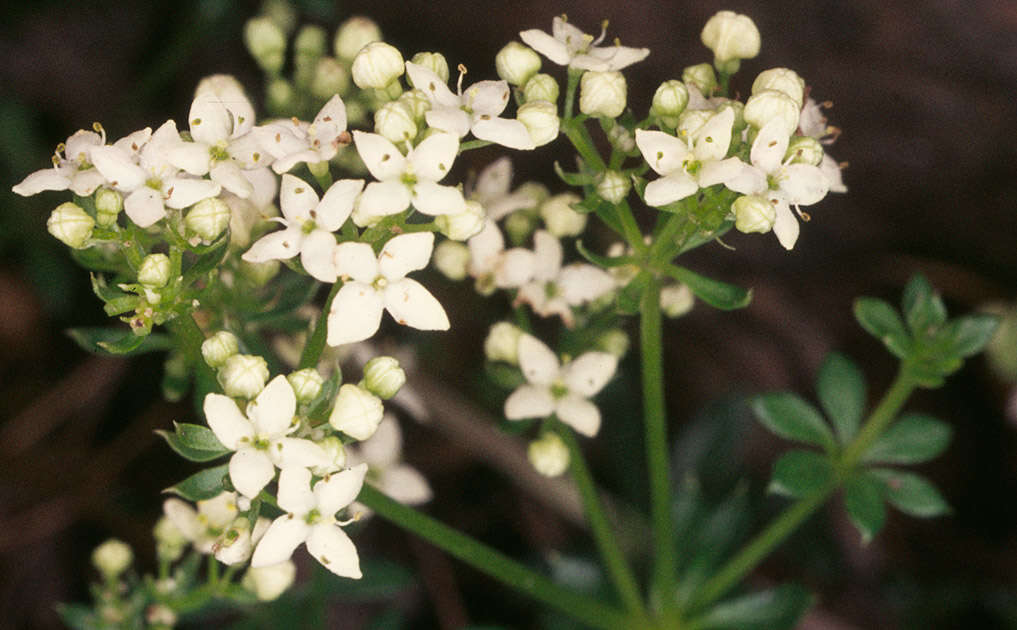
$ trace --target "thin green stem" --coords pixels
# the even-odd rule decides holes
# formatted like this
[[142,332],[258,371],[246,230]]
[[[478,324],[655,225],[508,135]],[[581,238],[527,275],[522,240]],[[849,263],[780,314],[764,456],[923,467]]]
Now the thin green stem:
[[638,627],[638,623],[627,616],[622,612],[599,601],[566,589],[499,552],[426,515],[395,501],[369,485],[365,485],[357,499],[382,517],[420,537],[478,570],[531,597],[553,607],[594,628],[609,630]]
[[627,201],[623,199],[620,203],[614,205],[615,212],[622,227],[627,241],[634,251],[642,253],[646,250],[646,245],[643,241],[643,236],[637,222]]
[[649,476],[655,559],[653,587],[654,598],[666,612],[670,609],[676,593],[676,550],[673,522],[671,488],[671,475],[668,451],[667,425],[663,383],[661,314],[659,306],[660,280],[652,276],[642,297],[640,324],[641,365],[647,463]]
[[636,579],[615,537],[607,518],[581,449],[570,428],[558,424],[555,431],[568,447],[570,452],[570,464],[572,475],[584,504],[585,512],[602,559],[617,592],[625,606],[633,616],[646,618],[646,614]]
[[566,136],[572,143],[574,147],[587,165],[598,172],[604,171],[606,167],[603,159],[593,144],[587,128],[581,119],[577,118],[569,121],[564,124],[564,132]]
[[569,123],[572,118],[573,109],[576,94],[582,74],[582,70],[576,70],[569,68],[568,72],[566,94],[563,112],[563,118],[565,123]]
[[481,148],[488,146],[492,144],[492,142],[484,140],[469,140],[471,141],[462,142],[459,147],[459,154],[463,153],[470,150]]
[[837,468],[842,473],[846,473],[852,470],[874,441],[885,431],[916,387],[914,380],[910,376],[906,365],[902,365],[894,382],[872,414],[852,441],[843,451],[839,460]]
[[300,358],[298,369],[312,368],[316,366],[324,349],[327,336],[327,322],[332,302],[336,295],[343,285],[339,280],[333,284],[314,329],[306,342]]

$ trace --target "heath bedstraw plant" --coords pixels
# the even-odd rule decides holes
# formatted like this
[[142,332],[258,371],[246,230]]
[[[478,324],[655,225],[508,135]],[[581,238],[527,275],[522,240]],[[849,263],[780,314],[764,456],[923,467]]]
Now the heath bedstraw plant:
[[[887,504],[923,518],[948,511],[930,483],[903,467],[936,457],[950,441],[948,426],[929,416],[899,413],[915,387],[935,387],[986,343],[996,324],[988,315],[949,319],[939,297],[921,276],[907,285],[901,314],[884,301],[863,298],[856,303],[857,320],[902,361],[897,381],[869,413],[863,373],[845,356],[832,354],[818,375],[819,408],[789,392],[754,398],[753,409],[767,429],[809,447],[784,453],[775,466],[770,489],[795,501],[741,550],[691,576],[676,546],[691,521],[675,517],[688,494],[672,484],[663,382],[662,314],[678,318],[699,302],[723,310],[745,307],[752,293],[675,264],[677,257],[730,232],[774,233],[784,249],[793,248],[809,215],[800,209],[846,188],[827,148],[836,137],[803,78],[787,67],[759,72],[744,103],[731,96],[732,75],[760,52],[760,35],[750,18],[724,10],[711,18],[700,35],[714,61],[689,66],[660,83],[648,113],[629,108],[624,70],[649,56],[649,49],[604,44],[608,24],[593,38],[560,16],[550,32],[525,30],[497,54],[494,78],[463,87],[464,65],[452,90],[448,60],[437,51],[404,55],[366,18],[351,18],[336,31],[332,57],[322,28],[307,26],[288,44],[289,25],[266,13],[248,22],[244,41],[266,75],[266,103],[274,118],[260,118],[243,85],[219,74],[200,82],[182,132],[172,119],[109,143],[101,124],[75,133],[56,149],[52,167],[33,172],[12,189],[20,195],[69,190],[73,197],[55,208],[46,226],[92,274],[92,287],[109,315],[128,325],[70,332],[88,350],[119,355],[168,350],[166,396],[179,397],[190,386],[205,418],[159,432],[173,450],[194,463],[212,464],[173,486],[155,530],[159,574],[140,578],[130,570],[132,551],[114,540],[96,549],[94,563],[102,577],[94,607],[66,606],[62,616],[71,627],[167,627],[217,602],[241,604],[278,598],[295,582],[293,555],[302,542],[319,564],[344,579],[361,579],[362,565],[353,539],[342,528],[373,512],[499,580],[593,628],[791,628],[809,605],[808,593],[793,584],[730,597],[731,590],[832,494],[843,491],[848,515],[867,542],[881,529]],[[399,422],[385,410],[408,379],[396,358],[380,356],[365,362],[362,382],[343,382],[332,348],[370,341],[387,311],[399,325],[440,332],[452,327],[441,302],[411,274],[432,263],[455,281],[471,277],[480,294],[506,293],[515,321],[495,323],[483,344],[492,376],[508,388],[503,415],[533,437],[527,452],[536,471],[549,477],[571,472],[613,593],[595,598],[565,586],[415,509],[434,494],[423,475],[402,463]],[[633,420],[601,413],[596,402],[630,346],[623,325],[637,317],[650,517],[638,560],[653,571],[645,580],[615,536],[575,433],[594,440],[602,424]],[[554,194],[535,182],[514,183],[510,158],[502,156],[465,184],[453,173],[457,155],[494,144],[525,160],[534,148],[557,140],[576,150],[575,172],[553,164],[567,190]],[[617,240],[605,255],[592,251],[581,238],[593,224]],[[557,343],[539,336],[531,314],[564,325]],[[566,69],[541,74],[542,57]],[[322,306],[313,300],[322,284],[329,290]]]

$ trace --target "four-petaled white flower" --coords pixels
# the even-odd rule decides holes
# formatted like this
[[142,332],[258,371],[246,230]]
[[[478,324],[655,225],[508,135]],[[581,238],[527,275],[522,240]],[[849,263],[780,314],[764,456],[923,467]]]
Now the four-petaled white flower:
[[255,128],[254,133],[261,145],[274,159],[272,167],[277,174],[285,173],[300,163],[314,164],[332,159],[338,152],[340,146],[350,144],[350,135],[347,131],[347,114],[345,105],[339,95],[334,95],[322,108],[310,124],[296,119],[275,121]]
[[201,553],[213,554],[217,543],[239,514],[236,493],[224,491],[212,498],[196,502],[197,509],[177,498],[169,498],[164,502],[163,509],[166,516],[185,538],[192,543],[195,549]]
[[137,161],[128,147],[116,145],[97,146],[92,148],[90,154],[95,167],[113,187],[126,194],[124,209],[129,218],[140,227],[149,227],[167,215],[164,208],[183,209],[204,199],[218,195],[221,191],[220,184],[209,180],[178,176],[180,170],[169,161],[169,152],[181,143],[175,122],[170,120],[158,128],[137,155]]
[[509,102],[511,91],[506,81],[481,81],[462,91],[462,78],[465,69],[461,66],[458,94],[452,92],[438,75],[426,67],[406,61],[407,72],[414,85],[426,95],[432,106],[425,114],[428,126],[462,137],[471,131],[476,138],[519,150],[533,150],[535,146],[525,125],[520,121],[499,117]]
[[251,566],[255,568],[273,565],[287,560],[301,543],[306,543],[308,552],[326,568],[340,576],[359,579],[361,575],[357,550],[349,537],[340,527],[341,523],[334,517],[338,511],[352,503],[360,492],[368,467],[366,463],[326,476],[311,487],[312,473],[304,468],[291,468],[281,471],[279,480],[278,506],[287,512],[273,521],[257,546],[251,560]]
[[296,408],[295,393],[284,375],[275,377],[247,407],[246,417],[231,398],[220,394],[209,393],[204,400],[204,410],[208,424],[221,443],[227,448],[235,451],[229,463],[230,478],[235,488],[244,496],[254,498],[275,477],[275,468],[327,466],[332,460],[321,447],[306,439],[285,437],[298,428],[293,421]]
[[337,242],[332,232],[340,229],[352,212],[355,201],[364,184],[364,180],[339,180],[328,189],[320,200],[312,187],[293,175],[283,174],[279,203],[284,217],[273,219],[284,225],[286,229],[268,234],[260,239],[242,256],[243,260],[256,263],[279,259],[288,259],[300,253],[301,263],[310,275],[323,282],[335,282],[337,277],[332,256]]
[[335,248],[336,271],[346,282],[334,298],[328,319],[327,344],[333,346],[360,341],[371,337],[379,328],[383,310],[388,310],[398,323],[423,330],[446,330],[451,326],[442,306],[426,288],[416,281],[405,277],[406,273],[424,268],[429,262],[433,248],[434,236],[430,231],[396,235],[386,243],[376,258],[370,244],[355,242],[342,243]]
[[519,339],[518,356],[521,370],[528,383],[520,386],[507,398],[505,405],[505,415],[510,420],[547,417],[554,413],[560,420],[585,436],[595,436],[599,429],[601,420],[599,409],[588,400],[599,392],[614,375],[617,365],[617,358],[605,352],[586,352],[573,361],[562,366],[557,357],[543,342],[528,334],[523,334]]
[[744,163],[735,157],[724,159],[730,144],[734,119],[734,110],[728,107],[713,115],[692,137],[685,140],[660,131],[636,129],[636,143],[651,169],[663,176],[647,184],[644,194],[645,201],[649,206],[660,207],[685,198],[708,186],[727,182],[741,173]]
[[510,193],[513,168],[509,157],[502,157],[490,164],[481,171],[468,195],[470,199],[479,202],[484,208],[486,212],[486,217],[492,221],[498,221],[517,210],[535,207],[538,201],[530,191],[524,190],[518,190]]
[[766,197],[776,210],[776,218],[772,229],[782,246],[789,250],[793,248],[799,234],[800,227],[790,206],[794,206],[800,216],[798,206],[814,204],[823,199],[829,190],[829,183],[821,168],[809,164],[791,163],[791,158],[783,160],[790,140],[780,120],[775,120],[762,127],[750,150],[751,165],[742,163],[741,170],[737,177],[724,182],[728,188],[746,195],[758,195]]
[[354,131],[353,136],[359,154],[369,171],[378,181],[369,183],[360,198],[353,215],[358,225],[366,225],[384,216],[402,212],[412,203],[417,210],[427,215],[458,214],[465,211],[465,201],[459,188],[437,184],[449,173],[458,151],[459,141],[455,135],[447,133],[435,133],[413,148],[404,156],[391,141],[378,134]]
[[567,65],[572,68],[602,72],[619,70],[645,59],[650,51],[646,48],[632,48],[619,45],[597,47],[605,39],[607,22],[603,24],[601,34],[596,38],[584,32],[567,22],[563,16],[553,18],[551,35],[536,28],[519,32],[521,40],[556,64]]

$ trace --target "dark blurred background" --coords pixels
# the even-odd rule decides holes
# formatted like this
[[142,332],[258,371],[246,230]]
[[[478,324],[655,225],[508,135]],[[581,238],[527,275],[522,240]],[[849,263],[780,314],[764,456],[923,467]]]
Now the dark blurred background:
[[[733,250],[706,246],[689,259],[688,266],[755,289],[753,305],[738,313],[720,313],[701,306],[666,330],[669,408],[674,436],[701,436],[722,416],[736,435],[713,463],[750,476],[758,525],[784,502],[762,494],[769,468],[784,446],[753,426],[740,397],[750,393],[787,387],[811,398],[813,377],[825,354],[837,348],[864,364],[874,398],[889,384],[896,364],[853,322],[851,301],[861,293],[895,300],[911,273],[925,272],[955,313],[1017,297],[1017,4],[1003,0],[688,2],[479,3],[463,1],[378,3],[298,1],[302,19],[333,29],[350,14],[368,14],[406,55],[432,49],[470,67],[471,79],[494,78],[493,55],[524,28],[549,29],[552,17],[563,12],[588,32],[610,18],[609,37],[652,49],[649,59],[627,70],[630,107],[645,113],[656,84],[711,56],[698,40],[702,24],[719,9],[749,14],[762,32],[762,53],[745,64],[732,86],[745,95],[756,73],[772,66],[790,66],[806,79],[816,99],[834,101],[829,120],[845,132],[829,152],[851,166],[843,173],[849,191],[814,206],[794,252],[785,253],[772,236],[728,235]],[[45,167],[56,143],[99,120],[113,138],[169,118],[184,120],[197,80],[211,73],[234,73],[257,98],[264,86],[240,39],[243,23],[259,9],[257,3],[182,0],[150,3],[34,2],[6,7],[0,38],[0,345],[0,628],[59,628],[54,602],[87,600],[91,548],[113,535],[134,545],[140,569],[152,571],[151,527],[160,512],[158,492],[193,471],[151,433],[175,420],[196,421],[192,406],[161,401],[161,356],[122,360],[87,356],[61,330],[106,320],[84,274],[44,227],[62,193],[17,198],[9,188],[30,172]],[[809,628],[1017,628],[1017,442],[1006,408],[1012,389],[976,357],[941,390],[918,393],[909,408],[938,414],[953,425],[956,437],[947,455],[920,470],[938,483],[956,514],[926,523],[894,513],[877,541],[862,548],[837,499],[753,576],[754,587],[796,577],[818,595],[818,605],[802,625]],[[552,549],[587,554],[590,540],[574,522],[518,482],[507,466],[484,457],[493,444],[465,444],[437,421],[427,426],[407,425],[407,457],[430,478],[438,497],[430,512],[517,557],[543,561]],[[425,628],[501,622],[516,628],[541,624],[530,603],[379,521],[355,535],[364,555],[379,554],[405,567],[412,579],[394,602],[368,597],[352,604],[337,595],[327,626],[353,629],[391,605],[411,628]],[[463,354],[456,340],[481,337],[498,311],[468,289],[434,277],[435,291],[449,310],[456,335],[424,337],[426,359],[413,378],[435,400],[475,393],[482,385],[480,351]],[[639,405],[632,376],[611,386],[605,431],[587,445],[597,478],[607,490],[645,510],[641,440],[625,405]],[[543,148],[526,164],[517,161],[516,182],[534,178],[555,187],[550,163],[565,154]],[[471,153],[457,168],[479,168],[500,154],[489,148]],[[487,410],[496,412],[502,398],[488,394]]]

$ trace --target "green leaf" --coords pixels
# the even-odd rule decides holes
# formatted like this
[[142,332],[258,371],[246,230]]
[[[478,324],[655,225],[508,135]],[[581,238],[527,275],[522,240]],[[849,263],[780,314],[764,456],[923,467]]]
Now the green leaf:
[[487,361],[484,365],[484,371],[488,378],[498,387],[507,390],[512,390],[526,382],[520,369],[516,366],[500,362]]
[[230,233],[227,229],[218,240],[206,247],[197,248],[196,250],[199,254],[196,260],[185,272],[183,276],[183,286],[188,286],[200,277],[216,268],[222,261],[226,254],[228,249],[230,238]]
[[910,280],[903,293],[902,300],[902,309],[909,327],[915,336],[926,336],[929,330],[937,328],[946,321],[947,313],[941,298],[934,290],[926,278],[921,274],[915,274]]
[[617,305],[619,310],[624,314],[633,315],[640,311],[643,294],[651,279],[648,271],[641,272],[619,291],[617,297]]
[[137,336],[128,329],[109,327],[86,327],[69,329],[64,332],[83,349],[94,354],[105,355],[121,355],[130,354],[134,355],[152,352],[169,350],[173,347],[172,338],[168,335],[156,333],[145,336]]
[[971,356],[981,351],[992,338],[1000,322],[998,316],[987,314],[973,314],[952,319],[940,332],[937,338],[942,338],[952,356],[962,358]]
[[669,276],[687,285],[698,298],[710,305],[721,310],[732,310],[745,307],[750,303],[752,294],[751,290],[705,277],[683,267],[670,265],[664,270]]
[[770,590],[753,593],[722,602],[693,623],[695,627],[701,630],[792,630],[813,602],[812,595],[800,585],[788,584]]
[[889,469],[875,469],[870,472],[885,483],[885,497],[895,508],[907,514],[920,518],[929,518],[949,514],[952,510],[939,492],[928,480],[917,474]]
[[841,353],[829,353],[819,371],[817,382],[817,392],[820,403],[827,416],[831,421],[841,443],[846,444],[855,436],[866,407],[867,397],[867,389],[864,376],[856,364]]
[[593,175],[586,173],[571,173],[565,172],[558,161],[555,161],[553,167],[555,172],[563,182],[573,187],[582,187],[593,183]]
[[786,496],[797,498],[809,496],[823,489],[833,478],[833,466],[827,457],[815,451],[793,450],[784,454],[776,463],[769,487],[769,491]]
[[863,461],[870,463],[915,464],[933,459],[945,450],[951,440],[952,429],[947,423],[930,416],[915,413],[904,416],[897,421],[877,439],[863,456]]
[[65,625],[74,630],[93,630],[100,627],[98,620],[90,607],[78,604],[57,604],[56,611]]
[[845,506],[850,520],[858,530],[861,536],[863,544],[868,544],[877,533],[883,528],[886,518],[886,510],[883,497],[884,483],[879,479],[867,474],[860,474],[851,479],[845,484],[844,493]]
[[789,392],[777,392],[756,397],[750,405],[761,423],[769,430],[779,436],[787,439],[821,446],[831,452],[835,447],[834,437],[829,427],[819,412],[810,404],[796,395]]
[[175,434],[159,430],[155,432],[165,439],[171,448],[186,459],[196,462],[206,462],[225,455],[231,451],[221,444],[213,432],[209,428],[199,425],[174,422]]
[[198,501],[213,498],[226,489],[223,482],[229,473],[227,464],[218,466],[200,471],[162,492],[167,493],[172,493],[190,501]]
[[864,329],[883,343],[891,353],[900,358],[904,358],[911,352],[912,342],[904,324],[896,310],[886,301],[875,298],[862,297],[855,300],[854,307],[854,313],[857,320]]
[[631,256],[620,256],[612,257],[596,254],[587,249],[581,240],[576,240],[576,246],[577,250],[586,260],[595,265],[605,268],[617,267],[634,263],[634,258]]
[[322,388],[318,395],[308,405],[307,416],[312,420],[324,420],[331,411],[330,403],[332,402],[342,383],[342,375],[340,366],[336,365],[333,370],[329,378],[323,383]]

